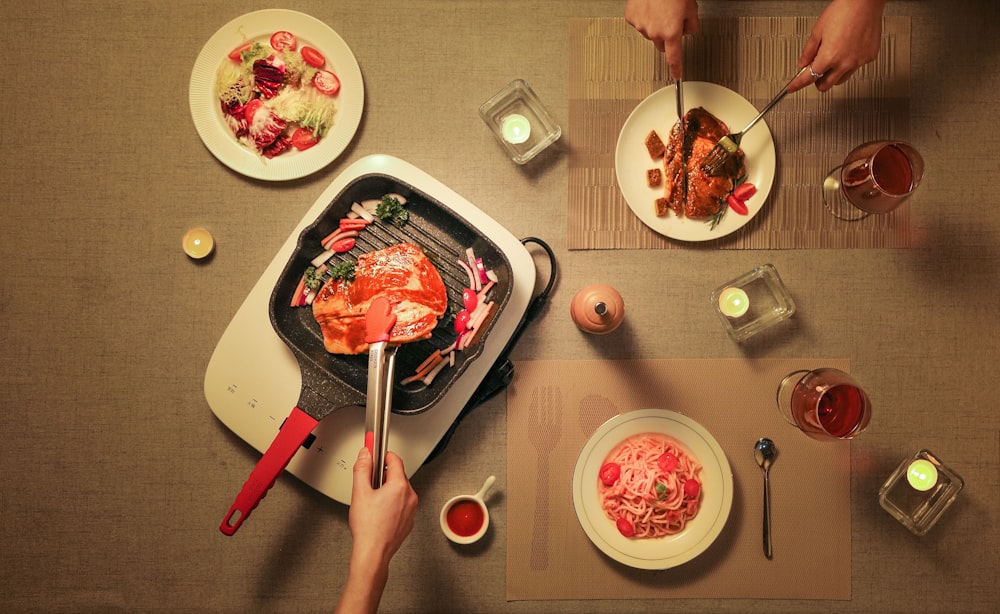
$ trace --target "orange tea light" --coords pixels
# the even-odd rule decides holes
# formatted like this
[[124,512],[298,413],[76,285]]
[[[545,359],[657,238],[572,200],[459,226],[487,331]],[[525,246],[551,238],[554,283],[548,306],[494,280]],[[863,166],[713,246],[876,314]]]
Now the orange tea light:
[[192,228],[182,237],[182,247],[185,253],[193,259],[202,259],[210,255],[214,249],[214,239],[210,232],[203,228]]

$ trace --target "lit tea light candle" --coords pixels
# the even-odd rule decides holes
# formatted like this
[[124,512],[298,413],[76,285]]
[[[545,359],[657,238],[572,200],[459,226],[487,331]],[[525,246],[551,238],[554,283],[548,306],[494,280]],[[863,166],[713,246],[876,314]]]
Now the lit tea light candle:
[[182,239],[182,246],[185,253],[190,257],[194,259],[202,259],[210,255],[214,249],[214,238],[208,230],[200,228],[193,228],[186,232]]
[[722,313],[729,317],[736,318],[745,314],[749,308],[749,299],[745,291],[740,288],[732,287],[724,289],[719,298],[719,308]]
[[530,121],[524,116],[516,113],[507,116],[503,119],[501,132],[502,132],[504,140],[512,144],[521,144],[529,139],[531,131],[531,126]]
[[919,491],[925,491],[929,490],[935,486],[938,480],[938,472],[934,464],[927,460],[923,459],[917,459],[910,463],[908,467],[906,476],[909,483],[913,488]]

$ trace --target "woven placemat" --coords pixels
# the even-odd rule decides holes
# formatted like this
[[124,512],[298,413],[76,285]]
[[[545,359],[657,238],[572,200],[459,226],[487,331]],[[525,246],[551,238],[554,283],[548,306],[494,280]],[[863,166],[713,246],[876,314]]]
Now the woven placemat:
[[[777,383],[790,371],[826,366],[850,370],[846,359],[643,359],[639,360],[564,360],[517,362],[517,375],[507,390],[507,600],[695,598],[812,599],[847,600],[851,599],[851,443],[814,441],[783,420],[773,400]],[[585,444],[601,424],[615,415],[643,408],[668,409],[685,415],[712,433],[728,460],[733,476],[734,496],[729,516],[721,533],[704,552],[686,563],[664,570],[634,569],[609,558],[589,540],[574,510],[573,471]],[[753,457],[753,444],[760,436],[772,437],[780,452],[771,472],[773,560],[764,558],[762,543],[762,474]]]
[[[633,109],[651,93],[671,83],[662,54],[621,18],[571,19],[570,29],[568,142],[569,146],[568,249],[682,248],[687,247],[741,249],[909,247],[912,240],[909,203],[890,213],[850,223],[836,218],[824,210],[820,187],[823,178],[855,146],[866,141],[883,138],[909,139],[910,49],[910,18],[904,15],[884,18],[882,48],[876,61],[861,68],[848,82],[823,95],[811,86],[788,96],[764,118],[775,141],[777,160],[774,186],[762,211],[740,230],[714,241],[691,243],[669,239],[646,227],[633,213],[619,190],[615,172],[615,148],[620,130]],[[740,94],[761,109],[794,73],[795,64],[815,18],[781,17],[740,17],[702,20],[700,32],[685,39],[685,79],[718,83]]]

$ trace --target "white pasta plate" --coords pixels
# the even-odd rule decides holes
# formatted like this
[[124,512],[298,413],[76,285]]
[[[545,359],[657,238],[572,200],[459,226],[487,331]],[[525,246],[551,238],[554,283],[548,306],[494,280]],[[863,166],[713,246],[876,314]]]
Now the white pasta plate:
[[[341,154],[351,142],[360,124],[364,105],[364,87],[361,71],[354,54],[343,39],[326,24],[308,15],[291,10],[268,9],[249,13],[236,18],[219,29],[204,46],[198,56],[192,72],[189,88],[189,106],[196,129],[204,144],[217,159],[236,172],[261,180],[277,181],[298,179],[324,168]],[[278,30],[288,30],[297,36],[300,46],[307,45],[319,50],[326,58],[326,68],[334,72],[341,81],[337,113],[333,127],[316,145],[303,151],[290,150],[271,159],[267,159],[239,143],[224,119],[215,89],[217,71],[232,50],[246,42],[255,40],[267,44],[271,35]]]
[[[662,160],[653,161],[645,148],[645,138],[654,128],[665,142],[677,118],[674,84],[654,92],[637,105],[623,125],[616,145],[615,164],[618,185],[630,209],[647,227],[669,238],[687,241],[707,241],[721,238],[745,226],[760,212],[771,190],[775,173],[776,155],[772,136],[764,121],[760,122],[743,137],[741,147],[745,154],[747,181],[756,186],[757,191],[747,202],[748,214],[740,215],[731,210],[726,211],[720,223],[713,228],[705,219],[679,218],[671,212],[661,218],[656,215],[654,201],[663,195],[663,187],[649,187],[646,180],[646,170],[662,165]],[[697,81],[684,83],[683,88],[685,110],[701,107],[721,120],[734,132],[746,126],[759,112],[753,105],[739,94],[720,85]]]
[[[728,460],[715,438],[697,422],[677,412],[659,409],[642,409],[618,415],[600,426],[585,444],[576,464],[573,481],[573,496],[575,509],[579,522],[592,543],[606,555],[622,564],[641,569],[667,569],[686,563],[704,552],[717,538],[727,522],[734,495],[732,473]],[[661,434],[674,440],[702,465],[702,503],[698,512],[679,533],[657,538],[637,539],[624,537],[618,530],[615,523],[604,515],[598,491],[599,471],[612,450],[629,437],[645,433]]]

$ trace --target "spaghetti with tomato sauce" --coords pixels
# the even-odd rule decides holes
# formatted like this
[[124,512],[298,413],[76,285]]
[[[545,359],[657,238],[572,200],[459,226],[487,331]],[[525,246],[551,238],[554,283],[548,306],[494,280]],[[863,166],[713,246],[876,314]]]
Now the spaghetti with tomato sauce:
[[622,535],[629,538],[657,538],[679,533],[698,512],[701,502],[701,483],[699,476],[702,466],[676,442],[669,438],[653,433],[644,433],[627,438],[610,452],[601,468],[598,482],[599,496],[604,513],[617,527]]

